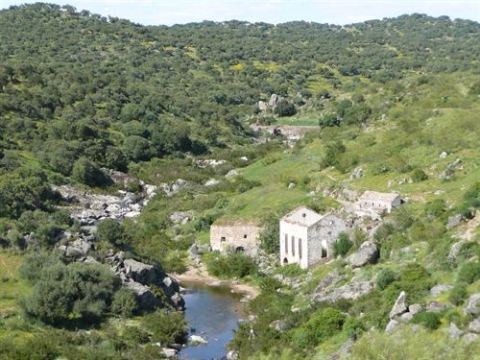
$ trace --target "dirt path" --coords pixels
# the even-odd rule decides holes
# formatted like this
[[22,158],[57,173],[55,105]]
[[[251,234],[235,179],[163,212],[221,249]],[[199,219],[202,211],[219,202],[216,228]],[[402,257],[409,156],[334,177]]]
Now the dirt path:
[[203,284],[209,286],[222,286],[229,287],[233,292],[243,294],[250,300],[254,298],[259,295],[260,291],[258,288],[251,285],[239,283],[238,281],[232,280],[222,280],[214,276],[210,275],[206,269],[204,264],[200,263],[199,265],[190,265],[187,270],[187,271],[181,274],[173,273],[169,275],[180,283],[180,284],[184,282],[187,283],[194,283]]

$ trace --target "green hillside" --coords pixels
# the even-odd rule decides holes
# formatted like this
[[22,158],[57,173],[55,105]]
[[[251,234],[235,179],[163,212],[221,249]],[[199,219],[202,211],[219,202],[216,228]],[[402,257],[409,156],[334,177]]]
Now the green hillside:
[[[139,217],[113,225],[108,223],[96,238],[98,259],[111,249],[162,267],[166,272],[183,272],[191,263],[189,247],[208,243],[210,225],[217,221],[251,219],[264,226],[260,248],[275,261],[266,271],[256,262],[242,255],[203,254],[202,259],[213,276],[234,278],[258,287],[262,293],[247,305],[255,320],[241,324],[230,346],[241,359],[332,359],[473,359],[478,357],[479,342],[470,326],[477,316],[464,312],[470,296],[480,292],[480,253],[477,212],[480,205],[480,70],[480,23],[416,14],[343,26],[298,22],[275,25],[234,21],[222,23],[207,22],[172,26],[143,26],[115,18],[106,18],[66,6],[35,4],[0,10],[0,354],[6,358],[101,358],[150,359],[160,357],[156,343],[169,344],[179,341],[185,326],[181,314],[168,310],[137,312],[129,294],[124,294],[106,267],[69,262],[58,255],[59,233],[76,233],[82,227],[57,206],[64,204],[51,185],[66,185],[97,194],[112,194],[120,189],[100,168],[122,171],[149,184],[161,186],[183,179],[187,185],[170,197],[159,190]],[[345,252],[339,249],[336,259],[308,270],[278,266],[278,218],[301,204],[321,212],[342,208],[344,190],[399,192],[407,202],[383,221],[372,237],[380,252],[378,262],[353,270],[347,260],[368,236],[359,228],[351,232]],[[375,284],[374,290],[358,299],[326,303],[311,301],[319,284],[330,276],[338,276],[335,288],[361,281]],[[401,290],[406,292],[409,305],[419,304],[422,310],[392,334],[385,333],[391,309]],[[298,141],[252,131],[251,124],[309,126],[309,131]],[[259,101],[268,102],[274,93],[282,97],[280,108],[261,110]],[[176,212],[191,212],[191,220],[178,224],[170,217]],[[468,333],[459,339],[448,336],[451,323]],[[452,285],[436,296],[429,291],[437,284]],[[200,166],[202,160],[225,160],[217,166]],[[461,215],[460,223],[448,228],[449,217]],[[82,281],[86,283],[80,301],[75,290]],[[128,183],[126,189],[138,193],[139,182]],[[450,256],[452,246],[463,239],[454,258]],[[278,330],[271,324],[283,320],[285,328]],[[351,176],[361,168],[363,176]],[[425,311],[435,305],[439,311]]]

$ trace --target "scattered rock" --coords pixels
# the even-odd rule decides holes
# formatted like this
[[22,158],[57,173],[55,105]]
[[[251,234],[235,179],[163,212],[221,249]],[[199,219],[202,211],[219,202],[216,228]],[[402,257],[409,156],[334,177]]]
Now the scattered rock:
[[283,97],[276,94],[272,94],[270,99],[268,103],[268,105],[272,110],[276,110],[275,109],[280,101],[283,100]]
[[406,301],[406,292],[402,291],[395,302],[391,310],[389,315],[390,319],[392,319],[408,311],[408,309]]
[[463,338],[466,344],[469,344],[477,340],[479,335],[478,335],[474,333],[468,333],[464,335]]
[[479,334],[480,332],[480,319],[478,318],[470,322],[468,326],[468,330],[471,332]]
[[77,239],[71,243],[59,247],[59,250],[63,252],[65,256],[70,257],[76,258],[85,257],[90,250],[93,249],[93,244],[90,242],[84,239],[80,238],[81,239]]
[[448,153],[444,151],[440,153],[439,158],[441,159],[445,159],[448,155]]
[[129,281],[124,284],[127,288],[131,290],[136,295],[137,301],[139,305],[142,309],[150,310],[162,305],[162,303],[153,293],[149,287],[137,282],[133,281]]
[[183,225],[189,222],[192,218],[192,212],[188,211],[179,211],[172,213],[169,218],[174,224],[181,224]]
[[451,290],[454,287],[451,285],[444,284],[440,284],[435,286],[430,290],[430,292],[431,296],[436,297],[437,297],[444,292]]
[[212,178],[208,180],[204,183],[204,186],[208,187],[212,187],[217,185],[220,184],[220,181],[214,178]]
[[162,348],[162,353],[165,358],[173,358],[177,356],[178,350],[170,348]]
[[476,293],[472,295],[471,295],[467,301],[466,305],[464,309],[464,313],[467,315],[479,315],[480,313],[480,293]]
[[390,320],[385,329],[385,332],[388,333],[392,333],[400,324],[400,322],[396,320],[392,319],[393,320]]
[[137,261],[133,259],[124,260],[125,273],[134,280],[139,282],[143,284],[155,283],[157,279],[157,272],[154,266],[150,265]]
[[398,317],[399,321],[404,322],[408,322],[412,320],[414,315],[415,314],[413,314],[409,312],[405,312],[407,313],[403,313],[399,318]]
[[181,179],[177,179],[176,181],[170,184],[168,184],[164,183],[160,185],[160,189],[164,192],[166,196],[170,197],[176,194],[185,188],[188,184],[186,180]]
[[454,262],[459,254],[463,246],[466,242],[465,240],[461,240],[461,241],[455,243],[451,246],[447,259],[450,263]]
[[240,160],[244,162],[246,162],[250,159],[247,158],[249,157],[244,156],[240,157]]
[[237,352],[233,350],[232,350],[228,352],[226,356],[226,360],[238,360],[239,356]]
[[240,175],[238,170],[234,169],[230,170],[225,176],[225,178],[231,178],[236,177]]
[[378,258],[378,248],[376,244],[372,241],[365,241],[360,247],[354,254],[350,255],[347,259],[348,263],[354,268],[357,267],[361,267],[367,265],[367,264],[376,262]]
[[340,300],[355,300],[371,292],[375,287],[374,283],[369,281],[361,281],[357,282],[352,282],[338,288],[328,289],[320,292],[313,295],[313,300],[317,302],[329,302],[334,303]]
[[354,169],[350,177],[350,179],[358,179],[364,176],[364,172],[362,168],[360,167],[358,167]]
[[458,215],[451,216],[448,218],[447,225],[447,229],[451,229],[457,226],[466,219],[465,218],[462,214],[456,214]]
[[202,337],[198,335],[190,335],[188,341],[190,345],[195,345],[193,346],[207,344],[208,342],[207,340]]
[[207,159],[202,159],[198,160],[194,163],[200,168],[205,168],[210,167],[214,168],[222,165],[226,163],[226,161],[225,160]]
[[450,339],[458,339],[463,336],[464,332],[457,327],[456,324],[452,323],[450,323],[448,331]]
[[280,332],[284,332],[289,329],[287,322],[283,320],[276,320],[269,324],[270,328]]
[[431,301],[427,306],[426,311],[429,312],[440,312],[446,309],[448,306],[447,304],[438,302],[436,301]]
[[288,189],[294,189],[296,186],[296,184],[292,182],[288,184]]
[[408,309],[409,313],[413,315],[414,315],[422,311],[423,308],[422,307],[420,304],[413,304],[408,307]]

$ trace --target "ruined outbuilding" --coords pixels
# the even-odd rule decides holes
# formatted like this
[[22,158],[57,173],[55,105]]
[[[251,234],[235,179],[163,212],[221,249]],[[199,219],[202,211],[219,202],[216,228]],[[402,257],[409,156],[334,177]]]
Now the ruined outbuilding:
[[394,209],[400,206],[403,202],[401,196],[397,193],[384,193],[372,191],[365,191],[360,197],[355,204],[355,213],[359,216],[369,216],[375,219],[381,218],[384,215],[390,213]]
[[317,263],[323,259],[327,259],[333,255],[333,247],[340,233],[345,232],[347,228],[344,220],[332,213],[322,215],[306,207],[302,206],[285,215],[280,221],[280,260],[283,265],[294,263],[299,264],[301,268],[307,268]]
[[256,256],[258,251],[259,243],[259,237],[262,229],[259,225],[252,221],[239,220],[237,221],[224,221],[213,224],[210,229],[210,245],[212,250],[224,253],[231,252],[243,252],[250,256]]

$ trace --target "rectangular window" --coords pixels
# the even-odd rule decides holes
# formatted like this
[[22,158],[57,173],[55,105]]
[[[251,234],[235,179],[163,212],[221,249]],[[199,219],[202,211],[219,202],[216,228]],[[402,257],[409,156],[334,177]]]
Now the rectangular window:
[[302,239],[299,238],[298,241],[298,250],[299,258],[302,259]]
[[225,242],[226,240],[226,238],[225,237],[221,237],[221,242]]
[[293,235],[291,238],[291,244],[292,256],[295,256],[295,238]]
[[288,255],[288,234],[285,234],[285,254]]

